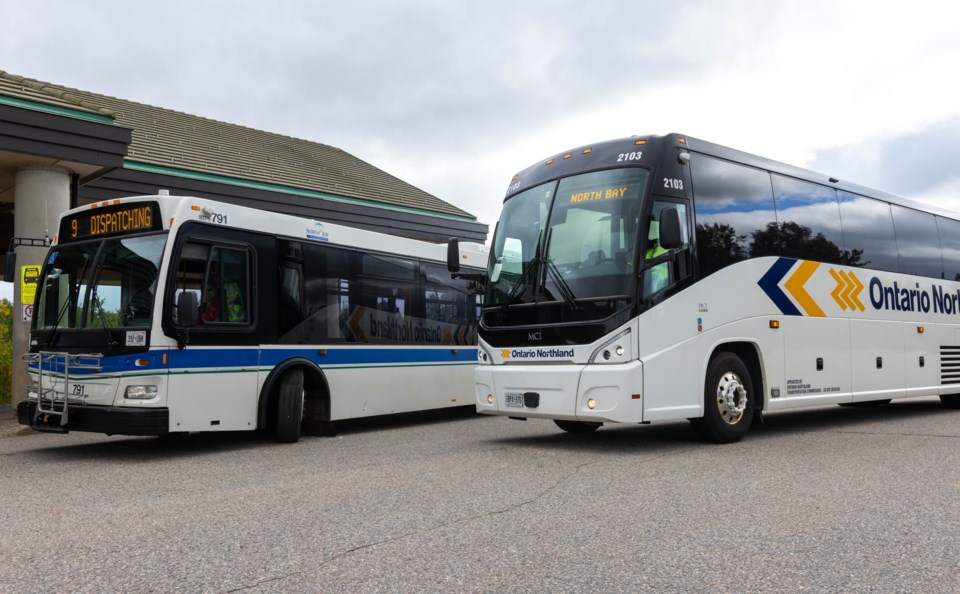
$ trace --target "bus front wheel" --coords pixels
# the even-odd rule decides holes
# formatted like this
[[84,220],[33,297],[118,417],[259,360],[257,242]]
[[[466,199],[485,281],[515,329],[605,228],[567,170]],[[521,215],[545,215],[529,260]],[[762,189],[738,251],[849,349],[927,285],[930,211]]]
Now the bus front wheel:
[[750,428],[754,413],[754,391],[749,369],[737,355],[729,352],[721,352],[711,360],[707,370],[704,399],[704,413],[701,418],[690,419],[694,429],[703,439],[717,443],[730,443],[738,441],[744,437]]
[[275,437],[278,442],[293,443],[299,440],[303,414],[304,392],[304,377],[302,369],[290,369],[283,374],[279,384],[276,404],[277,408]]

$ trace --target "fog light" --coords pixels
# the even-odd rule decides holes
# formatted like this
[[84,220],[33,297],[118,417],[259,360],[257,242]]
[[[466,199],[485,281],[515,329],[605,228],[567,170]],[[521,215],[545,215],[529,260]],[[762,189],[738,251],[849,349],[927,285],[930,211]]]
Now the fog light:
[[617,356],[622,356],[624,352],[624,351],[623,347],[618,345],[615,350]]
[[158,393],[157,386],[153,385],[133,385],[127,387],[125,391],[125,399],[151,399],[156,397]]
[[492,405],[493,403],[494,405],[494,397],[492,394],[488,394],[487,399],[487,403]]
[[595,409],[596,404],[595,400],[591,398],[587,400],[587,407],[592,410]]

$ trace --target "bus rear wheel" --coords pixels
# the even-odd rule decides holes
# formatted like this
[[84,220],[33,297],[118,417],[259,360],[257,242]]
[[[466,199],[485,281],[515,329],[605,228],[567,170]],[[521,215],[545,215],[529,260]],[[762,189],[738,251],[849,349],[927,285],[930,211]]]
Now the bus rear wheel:
[[566,432],[572,433],[583,434],[590,433],[598,429],[601,425],[601,423],[592,423],[579,421],[553,420],[557,427]]
[[291,369],[283,373],[278,388],[276,404],[276,419],[275,438],[277,442],[292,443],[299,440],[303,415],[304,397],[304,377],[302,369]]
[[722,352],[713,357],[707,370],[704,399],[704,413],[701,418],[690,419],[694,429],[703,439],[716,443],[731,443],[741,440],[747,433],[751,425],[754,413],[754,391],[749,369],[737,355],[727,352]]

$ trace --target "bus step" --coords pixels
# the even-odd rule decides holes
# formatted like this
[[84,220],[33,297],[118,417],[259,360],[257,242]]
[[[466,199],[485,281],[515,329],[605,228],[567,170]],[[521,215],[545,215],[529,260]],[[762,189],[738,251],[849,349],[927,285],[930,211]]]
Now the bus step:
[[64,434],[69,433],[69,428],[62,426],[56,426],[40,424],[31,424],[31,428],[40,432],[55,433]]

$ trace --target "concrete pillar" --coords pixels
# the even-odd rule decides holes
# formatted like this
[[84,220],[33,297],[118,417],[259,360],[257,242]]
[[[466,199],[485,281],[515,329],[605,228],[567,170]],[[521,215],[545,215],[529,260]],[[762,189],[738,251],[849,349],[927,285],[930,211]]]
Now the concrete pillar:
[[[51,238],[57,233],[59,215],[69,208],[71,171],[55,166],[36,165],[23,167],[16,172],[14,183],[14,238],[43,239],[48,233]],[[24,265],[42,265],[47,248],[20,246],[16,248],[17,268],[14,290],[13,319],[13,341],[12,400],[14,405],[25,399],[28,374],[20,358],[28,351],[30,323],[22,320],[21,270]]]

